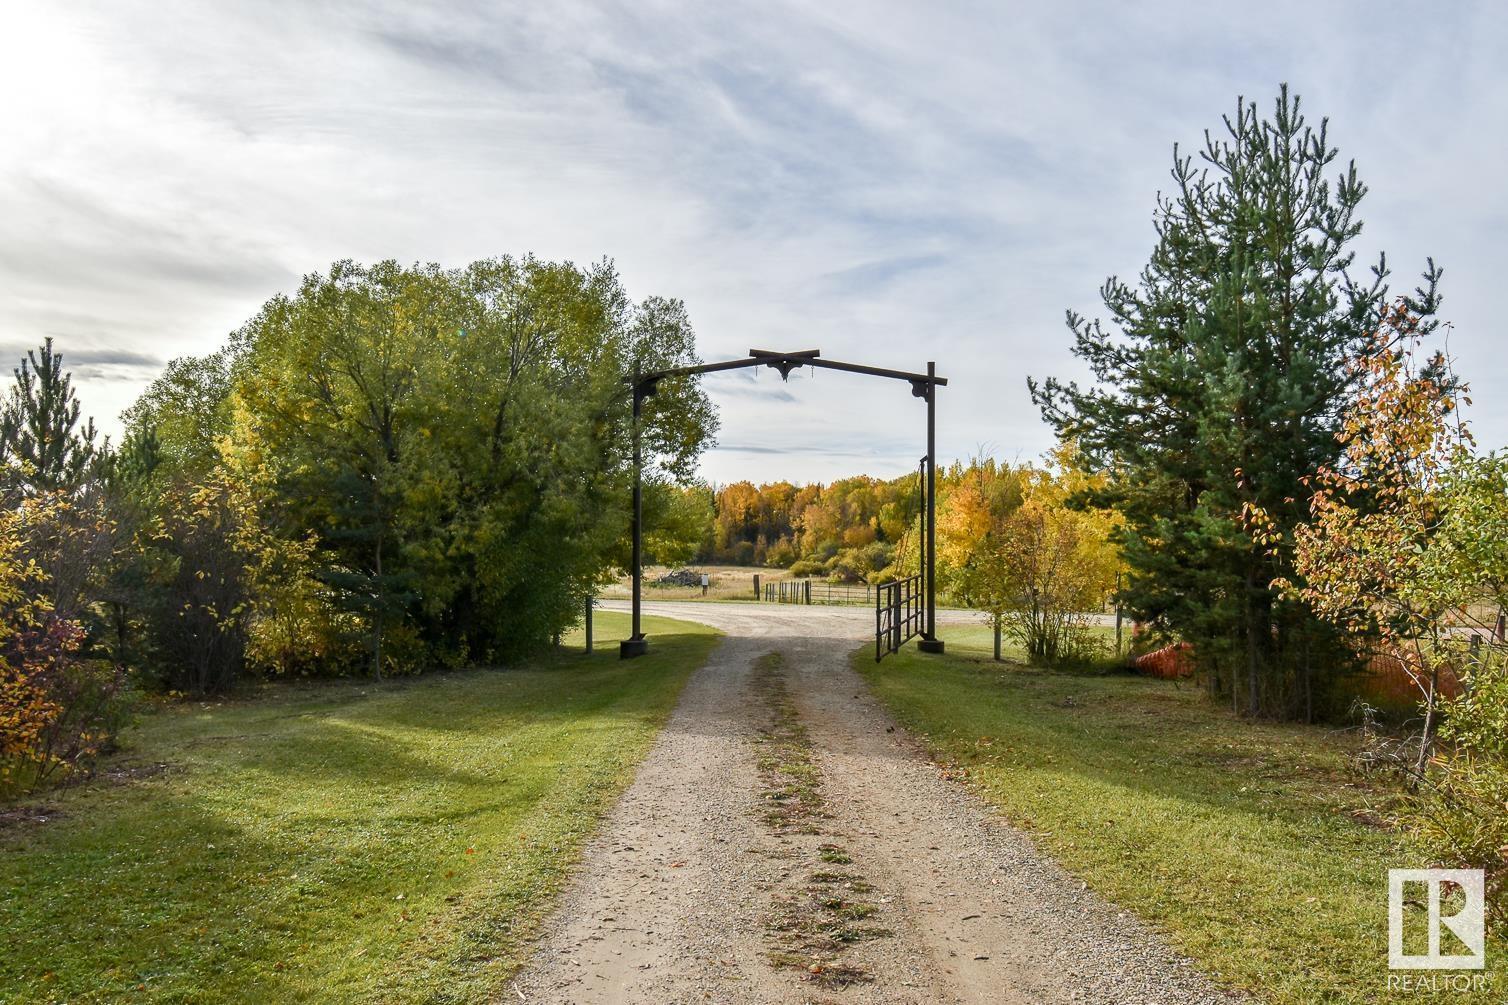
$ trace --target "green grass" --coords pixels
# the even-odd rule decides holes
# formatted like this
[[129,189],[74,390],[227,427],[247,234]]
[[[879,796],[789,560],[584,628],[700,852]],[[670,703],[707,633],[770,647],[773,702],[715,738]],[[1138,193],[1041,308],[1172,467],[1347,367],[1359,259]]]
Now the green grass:
[[655,642],[650,655],[627,664],[618,661],[615,640],[625,636],[627,616],[598,612],[596,657],[569,652],[520,669],[467,671],[394,682],[338,682],[270,687],[256,699],[178,705],[149,714],[105,771],[165,763],[160,772],[126,781],[105,778],[34,798],[52,810],[52,819],[0,826],[0,1001],[299,1002],[489,1000],[524,958],[524,941],[550,906],[595,822],[628,781],[693,669],[703,663],[716,639],[711,628],[657,618],[645,619]]
[[[1349,769],[1353,734],[1319,727],[1245,723],[1210,705],[1191,686],[1126,675],[1060,673],[992,662],[987,629],[949,626],[943,632],[948,654],[929,657],[909,647],[875,665],[872,647],[854,653],[854,664],[900,721],[924,737],[936,758],[955,767],[978,792],[1093,889],[1149,922],[1220,981],[1276,1003],[1433,1001],[1428,995],[1387,990],[1387,868],[1428,866],[1400,834],[1372,824],[1367,808],[1383,806],[1392,793]],[[1508,946],[1500,940],[1488,944],[1489,1001],[1501,1002],[1508,993]],[[1478,1000],[1451,991],[1438,1001]]]

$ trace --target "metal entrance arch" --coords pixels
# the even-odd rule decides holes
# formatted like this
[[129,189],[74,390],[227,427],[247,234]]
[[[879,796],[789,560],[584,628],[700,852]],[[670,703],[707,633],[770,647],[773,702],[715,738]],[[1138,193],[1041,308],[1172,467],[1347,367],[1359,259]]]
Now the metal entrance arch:
[[743,359],[635,374],[627,379],[632,389],[632,445],[634,472],[632,511],[632,636],[620,643],[620,658],[629,659],[648,652],[648,640],[641,627],[642,564],[642,463],[640,425],[643,401],[655,393],[662,379],[759,366],[775,368],[785,381],[792,370],[807,366],[908,381],[913,396],[927,401],[926,501],[922,511],[925,522],[923,571],[917,592],[925,598],[924,618],[888,619],[882,616],[891,613],[891,605],[880,605],[878,596],[911,593],[911,579],[882,585],[877,592],[876,624],[877,660],[881,654],[881,634],[885,641],[885,650],[892,652],[916,633],[922,635],[917,647],[923,652],[942,653],[945,645],[936,635],[935,584],[935,390],[949,382],[935,373],[935,362],[928,361],[926,374],[908,372],[822,359],[818,349],[785,353],[754,349]]

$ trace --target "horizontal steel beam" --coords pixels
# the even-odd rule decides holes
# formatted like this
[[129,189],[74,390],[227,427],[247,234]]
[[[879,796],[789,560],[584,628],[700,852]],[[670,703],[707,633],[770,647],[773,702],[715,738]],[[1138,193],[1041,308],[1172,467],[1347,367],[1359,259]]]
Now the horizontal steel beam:
[[655,371],[625,378],[640,394],[653,395],[656,385],[663,379],[704,374],[758,366],[777,368],[785,379],[791,370],[804,366],[810,366],[846,372],[903,380],[911,383],[914,389],[925,389],[926,385],[947,386],[948,379],[930,375],[822,359],[819,350],[805,350],[793,352],[776,352],[767,350],[751,349],[747,358]]

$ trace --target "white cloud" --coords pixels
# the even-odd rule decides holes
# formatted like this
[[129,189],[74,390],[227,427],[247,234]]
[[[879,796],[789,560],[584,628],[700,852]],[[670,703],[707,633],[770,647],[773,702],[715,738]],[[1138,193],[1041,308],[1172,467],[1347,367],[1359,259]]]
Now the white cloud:
[[[1453,347],[1477,389],[1479,430],[1487,443],[1508,441],[1508,364],[1497,348],[1489,299],[1508,261],[1499,238],[1508,208],[1502,182],[1508,79],[1499,64],[1508,30],[1494,5],[1371,7],[1363,19],[1341,5],[1286,3],[1262,12],[1189,3],[1115,5],[1092,11],[1061,5],[492,5],[99,2],[5,7],[0,32],[0,342],[9,347],[54,335],[64,352],[116,348],[155,358],[210,350],[270,296],[337,258],[463,261],[504,252],[617,262],[633,293],[684,297],[711,359],[759,348],[821,348],[827,356],[911,369],[933,358],[953,383],[939,397],[942,452],[959,457],[988,442],[1006,456],[1036,455],[1050,440],[1025,395],[1026,374],[1077,374],[1061,312],[1090,309],[1105,274],[1133,274],[1150,248],[1152,195],[1164,184],[1173,141],[1193,145],[1242,92],[1264,103],[1288,79],[1371,184],[1366,242],[1387,248],[1405,280],[1430,252],[1444,262]],[[709,476],[819,478],[910,470],[919,452],[921,408],[903,386],[822,372],[814,382],[713,384],[730,448],[708,456]],[[151,368],[92,364],[77,379],[88,408],[105,420],[131,402]]]

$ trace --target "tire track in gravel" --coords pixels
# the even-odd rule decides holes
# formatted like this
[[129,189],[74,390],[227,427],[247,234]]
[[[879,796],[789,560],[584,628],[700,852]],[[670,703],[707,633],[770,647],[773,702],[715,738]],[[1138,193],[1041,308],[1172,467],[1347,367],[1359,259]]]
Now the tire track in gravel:
[[[871,697],[847,658],[872,627],[872,613],[859,610],[686,603],[653,605],[654,612],[712,624],[729,635],[689,683],[665,731],[586,851],[579,873],[545,930],[533,959],[503,1001],[799,1003],[1003,1002],[1210,1003],[1231,1001],[1134,919],[1084,888],[959,784],[949,782]],[[894,934],[848,946],[841,959],[874,979],[829,987],[797,967],[772,964],[771,926],[782,907],[812,893],[812,858],[824,843],[838,847],[852,863],[832,866],[858,878],[878,912],[869,922]],[[820,787],[823,818],[813,835],[770,826],[760,769],[760,728],[768,728],[768,702],[755,683],[754,663],[771,651],[781,653],[786,690],[807,738]]]
[[510,996],[517,1000],[569,1003],[783,1001],[778,978],[764,961],[759,937],[763,916],[763,892],[782,874],[776,844],[757,819],[759,779],[749,748],[755,732],[749,716],[749,679],[756,646],[728,637],[688,683],[671,718],[630,785],[586,849],[580,870],[546,929],[531,964],[515,982]]

